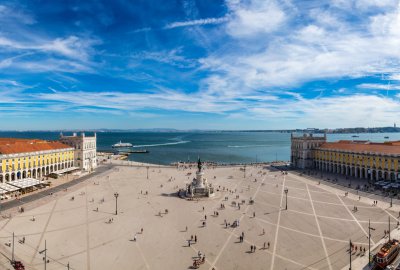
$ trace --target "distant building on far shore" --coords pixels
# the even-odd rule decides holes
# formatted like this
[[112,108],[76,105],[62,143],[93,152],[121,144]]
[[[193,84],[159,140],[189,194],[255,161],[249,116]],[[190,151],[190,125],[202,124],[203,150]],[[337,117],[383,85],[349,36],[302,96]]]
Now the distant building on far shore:
[[75,148],[75,160],[74,164],[82,170],[90,172],[94,170],[97,166],[97,138],[96,133],[90,137],[84,135],[86,134],[82,132],[79,136],[75,133],[71,136],[66,136],[61,133],[60,136],[60,141],[65,144],[66,144]]
[[400,141],[392,141],[380,143],[367,141],[357,140],[352,141],[348,140],[343,140],[335,142],[326,142],[326,135],[323,137],[315,137],[311,134],[305,134],[296,138],[292,133],[291,140],[291,166],[301,169],[312,169],[345,175],[345,176],[376,181],[382,180],[393,181],[400,180]]

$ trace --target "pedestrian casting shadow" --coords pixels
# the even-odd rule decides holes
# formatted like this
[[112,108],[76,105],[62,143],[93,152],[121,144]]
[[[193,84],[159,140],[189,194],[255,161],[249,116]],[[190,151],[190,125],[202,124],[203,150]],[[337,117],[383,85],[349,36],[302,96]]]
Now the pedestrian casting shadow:
[[[114,215],[116,213],[114,212],[109,212],[97,210],[95,210],[95,209],[91,211],[96,212],[110,215]],[[119,213],[124,213],[120,211]]]
[[[265,212],[264,215],[273,214],[273,213],[277,213],[282,210],[280,209],[278,210],[277,210],[269,212]],[[281,209],[284,210],[286,209]]]

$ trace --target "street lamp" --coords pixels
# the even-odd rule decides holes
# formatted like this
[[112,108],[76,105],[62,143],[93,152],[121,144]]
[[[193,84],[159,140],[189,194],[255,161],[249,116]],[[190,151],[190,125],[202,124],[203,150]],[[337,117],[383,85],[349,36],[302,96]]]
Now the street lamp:
[[44,252],[44,269],[46,270],[47,262],[47,250],[46,239],[45,242],[45,246],[44,250],[40,251],[39,250],[39,254],[43,254]]
[[370,225],[370,218],[369,220],[369,226],[368,224],[369,234],[368,238],[369,240],[369,253],[368,264],[370,267],[371,263],[371,230],[375,230],[375,228],[372,228]]
[[119,214],[118,213],[117,208],[117,200],[119,195],[118,192],[115,192],[114,195],[116,200],[116,204],[115,215]]
[[288,188],[285,188],[284,190],[286,197],[286,203],[285,210],[287,210],[287,200]]
[[147,171],[147,179],[149,179],[149,166],[146,167]]
[[349,262],[350,260],[349,266],[349,270],[352,270],[352,243],[350,238],[349,245]]

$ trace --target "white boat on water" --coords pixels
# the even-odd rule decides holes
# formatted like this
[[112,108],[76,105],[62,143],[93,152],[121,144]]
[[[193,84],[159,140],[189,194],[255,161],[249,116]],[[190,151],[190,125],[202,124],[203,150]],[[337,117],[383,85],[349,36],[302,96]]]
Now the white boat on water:
[[132,144],[130,143],[122,143],[120,140],[120,142],[113,145],[112,144],[112,148],[119,148],[128,147],[132,147]]

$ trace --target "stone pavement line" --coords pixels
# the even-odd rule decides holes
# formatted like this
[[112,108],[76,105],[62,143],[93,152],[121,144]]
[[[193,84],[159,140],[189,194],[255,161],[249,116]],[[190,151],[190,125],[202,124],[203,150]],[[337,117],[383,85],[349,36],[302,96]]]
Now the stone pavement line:
[[[276,258],[277,257],[283,260],[290,262],[299,266],[303,268],[303,269],[307,268],[308,269],[317,270],[317,269],[309,267],[309,266],[304,265],[289,258],[282,256],[278,254],[276,254]],[[240,236],[237,234],[235,234],[233,230],[231,231],[225,231],[229,234],[234,234],[232,235],[238,238]],[[249,244],[254,245],[255,243],[248,241],[246,237],[246,240],[242,240],[245,242]],[[272,255],[272,252],[265,249],[263,251],[271,255]],[[270,223],[265,221],[265,222],[272,225],[276,225],[277,224]],[[261,221],[263,221],[265,220],[263,220],[259,218],[255,218]],[[218,224],[213,221],[213,223],[218,225]],[[280,226],[283,228],[286,228],[284,227]]]
[[[339,218],[337,217],[321,215],[316,215],[317,217],[322,218],[337,220],[353,222],[357,222],[353,219]],[[314,216],[314,214],[296,210],[288,209],[287,211],[305,215]],[[387,222],[377,221],[371,221],[371,224],[387,224]],[[276,206],[272,204],[259,202],[259,204],[265,205],[267,206],[271,206],[276,208]],[[359,220],[360,223],[367,223],[370,221]],[[340,206],[342,206],[341,204]]]
[[29,263],[32,264],[38,252],[38,250],[43,239],[45,233],[47,229],[49,223],[56,207],[58,201],[58,197],[54,202],[54,204],[49,214],[48,218],[46,222],[45,227],[44,227],[37,245],[31,259]]
[[86,254],[87,254],[86,258],[87,262],[86,264],[87,266],[87,270],[90,270],[90,245],[89,228],[89,224],[90,224],[89,220],[89,216],[88,211],[89,213],[88,199],[87,184],[85,187],[85,197],[86,211],[85,216],[86,214]]
[[0,229],[0,231],[4,229],[11,220],[12,218],[11,217],[9,218],[8,219],[3,225]]
[[[337,193],[336,195],[348,212],[353,218],[359,226],[363,233],[368,237],[369,237],[367,232],[364,229],[360,223],[357,219],[344,203],[343,201]],[[375,244],[375,243],[371,238],[371,242],[372,242],[374,246]]]
[[[288,227],[280,225],[280,228],[284,229],[298,233],[313,237],[321,238],[321,236],[319,235],[313,234],[298,230]],[[348,240],[344,240],[333,238],[328,237],[326,236],[322,236],[323,239],[340,242],[347,243],[348,243]],[[273,223],[262,219],[260,218],[256,218],[260,221],[267,224],[274,226],[276,226],[277,225]],[[362,244],[364,245],[369,243],[353,242],[354,243],[358,244]]]
[[137,242],[136,241],[136,246],[143,260],[146,267],[146,269],[150,270],[148,269],[150,269],[150,267],[142,251],[142,250]]
[[324,240],[322,232],[314,206],[313,200],[312,199],[311,194],[309,190],[308,184],[306,184],[308,194],[311,205],[311,207],[313,211],[318,230],[322,244],[326,257],[326,258],[328,265],[329,269],[332,270],[332,267],[328,252],[325,244],[325,240]]
[[271,270],[273,270],[275,261],[276,251],[278,236],[280,226],[280,222],[282,210],[281,207],[283,202],[285,185],[286,178],[284,174],[284,179],[282,185],[281,198],[280,205],[280,209],[278,214],[278,218],[276,226],[276,230],[275,234],[274,245],[271,262]]
[[[231,233],[228,238],[225,242],[219,253],[212,264],[210,268],[214,266],[216,266],[215,265],[219,258],[222,254],[230,240],[233,234],[233,232],[239,227],[237,227],[232,231],[232,235]],[[256,191],[253,196],[253,199],[255,199],[257,194],[259,191],[261,187],[265,180],[266,176],[265,175],[262,181],[259,185],[258,189]],[[240,218],[239,221],[241,221],[244,217],[246,214],[248,210],[251,205],[249,204],[246,208],[244,212]],[[243,182],[244,180],[240,181]]]

